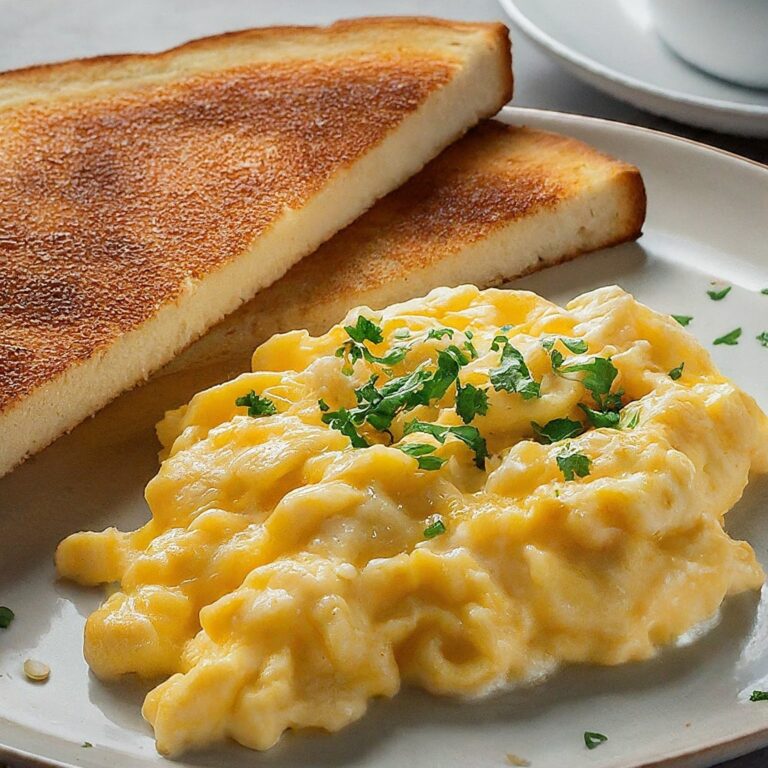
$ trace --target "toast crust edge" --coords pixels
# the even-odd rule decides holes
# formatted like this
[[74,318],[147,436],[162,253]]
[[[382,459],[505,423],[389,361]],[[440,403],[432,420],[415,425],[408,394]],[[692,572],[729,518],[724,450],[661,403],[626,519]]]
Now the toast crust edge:
[[474,22],[456,21],[427,16],[390,16],[370,17],[339,20],[328,25],[283,25],[230,31],[194,39],[161,51],[107,54],[72,59],[0,71],[0,98],[4,86],[42,83],[53,73],[69,73],[76,79],[78,75],[87,75],[89,71],[103,66],[114,67],[127,63],[140,62],[161,62],[171,60],[180,53],[218,49],[223,44],[237,40],[256,41],[290,35],[334,34],[374,26],[380,29],[389,27],[397,29],[415,25],[470,31],[485,32],[492,47],[499,46],[506,52],[506,60],[502,63],[501,70],[506,80],[506,102],[512,98],[513,82],[511,48],[508,28],[500,22]]

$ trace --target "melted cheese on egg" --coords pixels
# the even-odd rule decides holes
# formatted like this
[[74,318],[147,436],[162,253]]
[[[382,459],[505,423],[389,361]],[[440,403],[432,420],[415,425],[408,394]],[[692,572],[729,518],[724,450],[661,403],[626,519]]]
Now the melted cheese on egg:
[[[385,341],[371,348],[381,355],[408,331],[409,352],[391,371],[362,359],[347,376],[335,351],[349,338],[340,324],[316,339],[302,330],[273,337],[253,353],[253,372],[198,394],[187,406],[168,414],[157,429],[165,450],[159,472],[145,490],[152,519],[134,532],[75,533],[60,544],[56,559],[60,574],[84,584],[119,582],[119,587],[86,622],[85,653],[92,670],[104,680],[128,673],[167,678],[147,695],[142,713],[154,728],[159,751],[170,755],[226,737],[258,750],[272,746],[286,729],[316,727],[334,731],[362,716],[371,697],[394,695],[404,681],[440,694],[472,696],[542,676],[564,661],[612,665],[645,658],[715,612],[726,595],[760,586],[764,576],[748,543],[732,540],[723,529],[723,515],[741,497],[750,469],[768,470],[768,423],[754,401],[716,371],[707,352],[681,327],[613,286],[578,297],[563,309],[531,293],[463,286],[374,312],[365,308],[350,312],[348,323],[363,315],[381,325]],[[421,434],[403,436],[404,422],[413,419],[458,426],[453,385],[440,400],[395,417],[390,436],[363,428],[373,446],[353,449],[348,438],[321,421],[320,398],[334,408],[355,406],[355,393],[375,372],[380,383],[423,366],[429,370],[447,339],[427,338],[430,328],[454,328],[457,344],[469,328],[479,355],[460,370],[460,381],[488,389],[489,410],[472,421],[486,439],[490,457],[480,470],[464,442]],[[589,430],[569,440],[569,449],[590,458],[589,475],[567,481],[556,460],[564,444],[540,444],[530,425],[558,418],[585,419],[577,404],[590,401],[581,381],[556,375],[541,339],[554,335],[585,340],[588,354],[564,353],[568,361],[608,356],[619,371],[614,386],[638,416],[635,428]],[[491,341],[504,328],[542,389],[535,399],[489,387],[489,371],[500,363]],[[387,442],[434,443],[433,455],[447,459],[439,470],[420,470],[415,459]],[[278,414],[254,419],[234,401],[251,390],[273,401]],[[446,532],[425,540],[424,529],[438,515]],[[675,381],[668,374],[683,361],[683,375]]]

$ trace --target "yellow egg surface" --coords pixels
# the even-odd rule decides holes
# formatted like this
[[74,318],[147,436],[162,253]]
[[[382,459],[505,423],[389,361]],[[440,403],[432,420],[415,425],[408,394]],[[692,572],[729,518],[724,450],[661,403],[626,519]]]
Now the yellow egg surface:
[[616,286],[587,293],[561,308],[531,293],[462,286],[377,311],[361,307],[320,338],[298,331],[275,336],[254,351],[252,372],[200,393],[158,425],[163,463],[145,491],[152,518],[136,532],[75,533],[60,544],[56,556],[60,574],[84,584],[117,582],[119,586],[85,624],[85,655],[93,671],[104,680],[128,673],[165,678],[146,698],[142,713],[154,728],[159,751],[170,755],[228,737],[256,750],[271,747],[286,729],[317,727],[334,731],[362,716],[371,697],[395,695],[403,682],[446,695],[476,696],[510,684],[534,681],[565,661],[611,665],[645,659],[715,612],[726,595],[759,587],[765,577],[748,543],[732,540],[723,528],[723,516],[741,496],[751,471],[768,469],[768,421],[755,402],[715,369],[707,352],[673,318],[650,311]]

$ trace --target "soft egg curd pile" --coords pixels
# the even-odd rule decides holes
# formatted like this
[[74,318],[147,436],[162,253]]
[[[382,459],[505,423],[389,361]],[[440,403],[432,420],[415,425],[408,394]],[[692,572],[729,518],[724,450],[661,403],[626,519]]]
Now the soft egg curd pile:
[[137,531],[76,532],[61,543],[56,556],[59,573],[84,585],[118,584],[85,626],[85,656],[95,675],[106,680],[128,673],[164,680],[146,696],[142,714],[153,726],[159,752],[172,755],[228,736],[255,750],[271,747],[286,729],[316,727],[334,731],[361,717],[371,696],[393,696],[404,682],[442,695],[477,696],[507,685],[535,680],[565,661],[612,665],[646,658],[716,611],[726,595],[758,588],[765,577],[748,543],[732,540],[723,528],[723,515],[742,495],[750,470],[768,470],[768,422],[754,401],[715,369],[707,352],[673,318],[650,311],[616,286],[590,292],[561,308],[531,293],[462,286],[377,311],[360,308],[319,338],[297,331],[272,337],[253,354],[253,371],[201,393],[159,423],[162,465],[145,490],[152,518]]

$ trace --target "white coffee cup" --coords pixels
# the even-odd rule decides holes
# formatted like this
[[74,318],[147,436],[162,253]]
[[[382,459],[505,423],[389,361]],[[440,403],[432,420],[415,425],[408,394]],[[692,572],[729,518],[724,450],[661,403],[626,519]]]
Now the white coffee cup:
[[649,0],[658,33],[668,46],[687,62],[706,72],[727,80],[751,87],[768,88],[768,0]]

